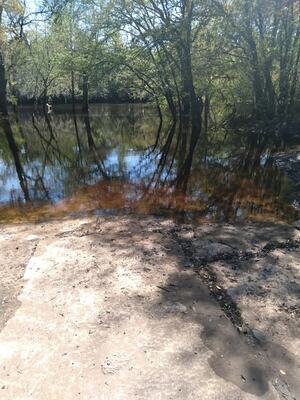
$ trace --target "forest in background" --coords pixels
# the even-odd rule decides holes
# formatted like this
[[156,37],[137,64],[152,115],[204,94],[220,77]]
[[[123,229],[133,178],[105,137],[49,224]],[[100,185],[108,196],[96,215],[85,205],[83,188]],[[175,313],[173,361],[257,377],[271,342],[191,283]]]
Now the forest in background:
[[246,128],[257,141],[257,136],[272,137],[282,141],[298,138],[300,97],[299,79],[300,67],[300,4],[298,0],[128,0],[51,0],[34,2],[27,0],[0,0],[0,102],[1,124],[14,157],[20,180],[21,186],[26,186],[17,145],[8,115],[9,104],[17,116],[19,104],[41,104],[46,114],[46,105],[56,103],[71,103],[74,114],[77,103],[86,114],[90,101],[131,102],[145,101],[153,103],[157,109],[160,122],[167,111],[172,121],[166,135],[162,138],[159,130],[154,148],[159,141],[163,143],[161,161],[162,167],[170,148],[177,159],[177,187],[185,190],[192,163],[193,154],[201,136],[205,138],[210,129],[227,126],[237,129]]

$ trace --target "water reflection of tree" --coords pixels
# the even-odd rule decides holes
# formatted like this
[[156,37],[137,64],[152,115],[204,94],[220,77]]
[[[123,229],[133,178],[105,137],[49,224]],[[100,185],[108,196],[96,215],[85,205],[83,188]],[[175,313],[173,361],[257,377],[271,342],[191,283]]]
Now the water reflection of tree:
[[[273,153],[278,150],[278,146],[270,141],[268,136],[263,132],[257,138],[245,132],[228,132],[222,131],[213,133],[209,132],[205,140],[199,143],[196,153],[191,154],[191,164],[188,168],[189,172],[179,184],[182,177],[182,164],[179,139],[181,133],[176,132],[176,128],[172,124],[163,136],[162,144],[160,148],[157,167],[148,185],[143,197],[154,198],[153,187],[160,190],[164,188],[160,195],[170,199],[169,207],[188,214],[192,211],[199,216],[209,217],[226,220],[238,218],[247,218],[251,215],[267,214],[282,217],[284,212],[292,214],[291,208],[285,205],[284,200],[286,188],[286,181],[275,165]],[[177,141],[172,146],[172,140],[176,137]],[[187,185],[189,179],[191,184]]]
[[[55,193],[57,188],[61,196],[71,194],[75,187],[87,185],[102,179],[114,179],[108,169],[108,165],[105,161],[112,150],[118,146],[124,150],[119,152],[118,168],[117,177],[124,175],[124,160],[126,156],[127,148],[135,147],[139,140],[138,147],[146,147],[144,142],[150,143],[144,139],[140,140],[133,136],[131,131],[128,127],[128,121],[124,116],[121,109],[117,110],[120,114],[118,119],[107,108],[103,111],[108,115],[90,114],[76,114],[76,126],[74,126],[74,116],[63,114],[46,115],[42,112],[28,113],[21,113],[20,122],[23,131],[22,144],[24,151],[23,158],[25,169],[24,175],[28,182],[29,189],[34,199],[45,199]],[[142,126],[143,122],[136,122],[144,138],[149,131],[148,126]],[[81,162],[78,164],[78,141],[80,141]]]
[[11,125],[8,112],[7,97],[7,82],[5,74],[4,60],[3,58],[2,51],[0,51],[0,125],[3,132],[6,138],[16,169],[21,188],[23,192],[26,201],[30,200],[29,192],[26,178],[19,153],[19,149],[15,140],[13,131]]
[[281,172],[277,169],[274,161],[273,154],[277,148],[270,143],[264,142],[259,146],[253,146],[253,143],[247,142],[247,138],[245,143],[237,143],[236,148],[233,148],[227,157],[216,157],[216,155],[206,158],[204,163],[199,163],[198,168],[195,168],[192,185],[194,191],[198,192],[200,197],[204,197],[207,205],[205,213],[220,219],[228,220],[238,218],[246,218],[253,214],[257,215],[261,213],[282,217],[282,210],[293,211],[288,207],[284,206],[285,187],[283,185],[285,181]]
[[[52,114],[47,122],[43,114],[36,113],[32,119],[30,115],[22,114],[20,118],[24,133],[23,143],[28,152],[24,156],[24,165],[33,199],[46,199],[50,197],[54,200],[72,195],[79,187],[86,187],[87,196],[100,195],[95,204],[101,205],[104,199],[109,204],[108,196],[116,196],[117,187],[122,193],[118,203],[138,209],[158,210],[162,209],[166,212],[192,213],[202,216],[228,220],[238,216],[266,212],[276,214],[283,209],[280,198],[284,193],[283,179],[274,166],[270,144],[261,139],[249,140],[247,134],[239,132],[209,131],[203,141],[198,143],[198,147],[193,149],[188,173],[183,177],[183,165],[186,161],[186,157],[182,157],[181,147],[183,146],[181,132],[183,124],[176,123],[168,116],[161,120],[154,113],[141,112],[140,106],[136,106],[134,117],[135,135],[132,130],[132,120],[126,118],[132,107],[108,106],[94,107],[86,114],[76,114],[77,135],[72,114]],[[77,134],[81,144],[80,159],[79,163]],[[132,195],[139,197],[139,204],[135,199],[127,200]],[[80,198],[83,202],[85,190],[80,193]],[[126,190],[130,187],[130,193],[126,194]],[[127,186],[130,181],[133,186]]]

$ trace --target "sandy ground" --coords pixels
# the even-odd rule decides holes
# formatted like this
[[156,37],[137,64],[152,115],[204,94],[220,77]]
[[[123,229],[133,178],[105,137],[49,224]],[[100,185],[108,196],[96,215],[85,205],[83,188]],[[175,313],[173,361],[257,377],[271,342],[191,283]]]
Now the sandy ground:
[[300,262],[298,244],[299,232],[289,227],[256,224],[239,226],[209,224],[204,226],[178,226],[173,221],[149,217],[121,216],[55,221],[42,224],[1,226],[0,235],[1,254],[0,283],[1,316],[0,323],[0,398],[4,400],[47,400],[216,399],[300,399],[300,379],[299,280]]

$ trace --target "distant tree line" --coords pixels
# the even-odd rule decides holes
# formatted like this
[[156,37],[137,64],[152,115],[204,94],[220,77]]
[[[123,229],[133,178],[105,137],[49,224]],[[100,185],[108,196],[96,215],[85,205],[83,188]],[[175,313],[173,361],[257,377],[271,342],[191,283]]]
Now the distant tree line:
[[83,112],[87,112],[90,101],[148,101],[154,103],[161,118],[166,109],[171,114],[173,123],[164,145],[165,152],[173,146],[180,156],[179,182],[185,182],[199,138],[213,126],[243,126],[285,139],[299,132],[300,91],[299,87],[300,61],[300,0],[74,0],[40,0],[35,10],[31,10],[25,0],[0,0],[0,111],[3,116],[8,115],[7,103],[15,107],[21,102],[45,105],[50,102],[63,101],[74,105],[80,101]]

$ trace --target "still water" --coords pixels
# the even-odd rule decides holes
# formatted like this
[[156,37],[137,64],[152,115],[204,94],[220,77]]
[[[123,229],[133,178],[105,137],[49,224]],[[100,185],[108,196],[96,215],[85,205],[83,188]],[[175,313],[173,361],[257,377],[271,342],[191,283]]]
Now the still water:
[[276,148],[270,144],[261,146],[245,133],[222,130],[211,132],[200,141],[195,153],[187,193],[179,193],[174,189],[178,160],[172,156],[172,148],[159,175],[155,174],[160,161],[162,148],[170,123],[166,117],[160,133],[160,144],[154,149],[160,122],[155,109],[147,105],[91,105],[89,115],[73,114],[65,107],[55,107],[52,113],[47,116],[30,108],[19,109],[18,121],[12,115],[13,129],[20,149],[22,163],[27,179],[31,201],[25,204],[12,157],[3,134],[0,144],[0,222],[35,221],[58,217],[84,215],[88,213],[96,214],[126,212],[167,215],[194,220],[240,221],[249,220],[276,221],[280,220],[291,221],[297,217],[297,211],[291,206],[290,195],[293,190],[293,183],[276,167],[273,157]]

